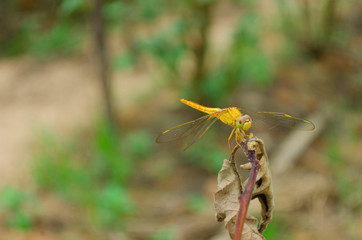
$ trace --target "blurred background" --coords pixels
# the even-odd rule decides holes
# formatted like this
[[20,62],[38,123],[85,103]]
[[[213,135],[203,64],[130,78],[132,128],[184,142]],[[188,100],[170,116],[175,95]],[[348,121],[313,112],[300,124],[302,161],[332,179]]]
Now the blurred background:
[[[257,135],[265,141],[272,171],[275,203],[273,218],[264,235],[268,239],[362,239],[362,81],[361,62],[362,40],[362,3],[357,0],[276,0],[272,1],[232,0],[124,0],[2,0],[0,8],[0,239],[138,239],[142,240],[197,239],[228,239],[222,223],[217,223],[214,216],[213,195],[216,189],[216,176],[224,158],[230,157],[227,141],[231,128],[218,122],[192,147],[183,152],[182,143],[156,144],[154,140],[161,131],[204,115],[180,103],[179,99],[184,98],[212,107],[234,106],[256,110],[278,111],[315,121],[316,131],[297,133],[291,132]],[[260,218],[259,203],[253,201],[249,213]]]

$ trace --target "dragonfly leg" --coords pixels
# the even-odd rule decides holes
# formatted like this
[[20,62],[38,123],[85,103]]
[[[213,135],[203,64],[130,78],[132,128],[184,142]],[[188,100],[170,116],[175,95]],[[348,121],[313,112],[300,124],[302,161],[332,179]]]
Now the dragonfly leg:
[[[241,128],[240,131],[242,131],[242,132],[245,137],[254,138],[256,138],[252,135],[249,135],[245,134],[245,133]],[[259,146],[258,144],[254,150],[257,156],[259,150]]]
[[240,143],[240,142],[244,142],[243,141],[242,137],[241,139],[242,133],[241,131],[240,133],[240,129],[236,129],[235,138],[236,143],[242,148],[243,148]]
[[230,141],[232,137],[233,133],[234,135],[235,129],[236,128],[234,128],[231,133],[228,139],[228,144],[230,152],[233,152],[231,150]]
[[244,130],[240,129],[240,131],[241,131],[243,136],[245,137],[252,138],[255,136],[246,134]]
[[245,131],[241,129],[237,129],[239,130],[238,138],[239,136],[239,141],[244,142],[245,140],[245,136],[249,136],[247,135],[246,135]]

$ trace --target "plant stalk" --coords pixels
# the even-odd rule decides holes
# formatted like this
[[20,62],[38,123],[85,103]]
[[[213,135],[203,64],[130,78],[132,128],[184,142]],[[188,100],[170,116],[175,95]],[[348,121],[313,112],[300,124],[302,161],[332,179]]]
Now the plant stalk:
[[239,198],[239,202],[240,204],[238,216],[236,226],[235,232],[233,240],[240,240],[241,238],[245,219],[252,195],[257,175],[260,168],[260,165],[255,155],[255,151],[253,150],[249,150],[247,149],[247,145],[244,141],[244,143],[242,143],[243,149],[250,162],[252,163],[252,168],[251,168],[249,177],[243,193],[242,194]]

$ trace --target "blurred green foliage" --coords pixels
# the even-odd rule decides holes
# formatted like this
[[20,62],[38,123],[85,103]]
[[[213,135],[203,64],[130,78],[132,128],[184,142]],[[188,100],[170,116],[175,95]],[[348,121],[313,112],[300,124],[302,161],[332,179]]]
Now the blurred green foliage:
[[[329,137],[329,142],[326,150],[326,154],[329,165],[335,177],[336,186],[339,199],[344,206],[350,206],[347,208],[351,210],[354,209],[358,209],[362,207],[362,201],[357,199],[362,199],[362,178],[359,173],[355,172],[354,163],[348,164],[348,159],[346,162],[346,157],[342,153],[342,147],[334,134]],[[344,144],[351,146],[353,146],[357,144],[353,137],[349,138],[351,139],[346,139]]]
[[145,39],[141,40],[139,44],[141,49],[152,56],[172,74],[171,76],[176,77],[178,76],[180,69],[180,64],[183,56],[184,57],[187,50],[187,46],[183,41],[183,35],[185,34],[186,28],[184,22],[176,21],[171,23],[169,27],[164,30],[157,33],[152,36],[149,36]]
[[28,52],[38,55],[45,56],[51,53],[55,53],[70,54],[78,50],[81,44],[82,39],[82,35],[78,28],[74,26],[70,23],[60,23],[56,25],[49,30],[45,32],[33,35],[29,38],[32,43],[29,47]]
[[[210,55],[211,29],[214,22],[213,10],[220,5],[220,1],[210,0],[167,1],[163,0],[141,0],[127,1],[105,0],[102,11],[108,30],[119,32],[121,49],[110,52],[114,69],[138,68],[151,59],[161,73],[159,77],[164,78],[166,84],[175,87],[190,98],[205,104],[221,103],[231,95],[240,90],[240,86],[250,86],[261,89],[270,87],[274,78],[274,70],[278,60],[267,55],[262,43],[263,33],[258,1],[244,0],[229,1],[235,10],[240,9],[240,18],[234,27],[231,45],[224,48],[224,52],[218,53],[221,57],[216,60]],[[40,0],[29,7],[22,2],[5,0],[4,4],[10,14],[0,14],[0,20],[3,24],[4,34],[0,35],[0,42],[3,46],[0,50],[0,56],[10,56],[28,53],[44,56],[58,54],[69,54],[79,51],[86,40],[92,37],[92,2],[84,0],[66,0],[52,1]],[[301,50],[314,57],[329,49],[342,45],[348,38],[348,31],[339,22],[337,16],[337,1],[325,1],[315,4],[307,2],[276,0],[275,4],[280,12],[281,31],[286,37],[287,41],[283,44],[287,59],[300,55],[296,51]]]
[[134,56],[131,53],[127,52],[122,52],[113,58],[112,63],[112,67],[116,70],[123,70],[131,67],[135,64],[136,60]]
[[[183,1],[179,0],[172,3],[162,0],[137,0],[129,2],[110,0],[104,2],[102,12],[108,29],[112,31],[120,31],[121,40],[123,45],[122,49],[112,54],[112,65],[115,69],[136,68],[141,62],[151,58],[156,63],[168,85],[172,86],[189,93],[191,98],[196,100],[203,96],[204,103],[218,103],[234,92],[239,84],[248,84],[263,88],[269,86],[273,77],[268,58],[261,47],[260,40],[260,21],[257,12],[250,8],[246,8],[234,30],[233,42],[222,55],[221,61],[209,61],[209,29],[213,22],[211,11],[218,1]],[[7,56],[28,53],[43,56],[58,54],[71,54],[79,51],[86,37],[92,37],[92,27],[89,32],[88,23],[92,23],[92,3],[84,0],[62,0],[57,4],[41,0],[38,4],[32,7],[31,11],[27,11],[20,15],[15,15],[6,20],[10,21],[16,18],[18,23],[14,25],[4,21],[9,27],[10,36],[2,40],[6,47],[1,49],[0,55]],[[232,1],[236,7],[251,6],[256,3],[246,1]],[[21,3],[9,4],[12,12],[22,11]],[[184,73],[186,61],[192,67],[188,74]],[[140,29],[153,29],[146,36]],[[49,11],[39,11],[47,7]]]
[[[243,7],[243,13],[233,31],[233,41],[226,49],[219,61],[209,61],[209,40],[208,30],[213,22],[213,15],[208,13],[217,3],[217,1],[176,1],[172,3],[162,0],[139,0],[128,2],[106,0],[102,10],[108,28],[113,31],[120,31],[123,44],[122,50],[116,52],[111,56],[114,69],[121,69],[137,67],[140,61],[151,57],[162,71],[167,74],[162,75],[170,85],[176,87],[191,98],[197,100],[200,96],[204,96],[204,103],[213,104],[222,102],[239,89],[239,85],[250,85],[260,88],[267,88],[272,83],[273,73],[269,58],[263,49],[261,43],[261,27],[259,14],[254,9],[255,1],[232,1],[236,8]],[[91,22],[92,3],[84,0],[61,0],[58,5],[47,3],[53,14],[37,13],[42,8],[40,3],[18,20],[20,24],[14,28],[11,41],[7,41],[7,45],[0,54],[4,56],[15,55],[27,52],[43,56],[61,53],[68,54],[78,51],[82,45],[86,36],[91,36],[86,24]],[[192,73],[195,69],[188,74],[184,74],[185,61],[193,68],[202,67],[199,73]],[[146,36],[140,31],[140,26],[145,29],[154,28]],[[15,4],[11,6],[14,12],[18,11],[21,7]],[[197,62],[204,62],[205,67],[199,66]],[[205,31],[206,39],[200,37]],[[192,80],[195,76],[199,76],[199,80]],[[203,54],[199,52],[204,48],[206,52]],[[195,91],[191,90],[196,84]],[[168,24],[159,24],[166,21]]]
[[120,220],[119,222],[120,217],[131,214],[137,209],[133,202],[131,198],[125,188],[119,185],[109,185],[98,191],[95,197],[95,203],[96,217],[99,221],[102,227],[106,228],[113,227],[122,227]]
[[60,0],[59,10],[58,10],[61,17],[64,19],[68,17],[74,16],[77,14],[81,14],[88,9],[88,1],[84,0],[62,0],[61,2]]
[[220,170],[223,163],[222,161],[227,155],[227,151],[217,143],[217,135],[213,129],[207,130],[207,136],[202,139],[202,141],[197,141],[192,147],[188,148],[185,152],[185,160],[193,164],[193,165],[201,167],[215,173]]
[[102,10],[104,18],[108,21],[112,27],[126,27],[127,24],[134,22],[141,22],[141,21],[145,22],[149,21],[151,22],[157,18],[161,13],[165,9],[159,6],[163,3],[166,3],[166,1],[160,0],[145,0],[123,1],[116,1],[105,1],[104,6]]
[[5,217],[6,224],[10,227],[23,230],[31,229],[34,224],[35,218],[35,211],[37,208],[37,204],[35,196],[31,193],[20,189],[15,187],[7,187],[2,189],[0,196],[0,214]]
[[235,29],[232,43],[226,55],[224,60],[209,73],[205,81],[203,88],[207,97],[213,100],[214,103],[219,103],[237,90],[240,85],[254,85],[260,88],[266,88],[270,85],[273,78],[271,65],[260,44],[260,22],[256,13],[251,11],[245,11],[238,24]]
[[88,19],[86,16],[89,12],[89,5],[88,1],[80,0],[63,0],[59,3],[52,1],[40,0],[33,4],[31,3],[27,4],[21,1],[3,1],[8,12],[5,16],[0,17],[0,21],[2,21],[3,32],[0,36],[0,42],[3,46],[0,51],[0,56],[7,57],[27,53],[43,56],[55,54],[69,54],[79,50],[82,42],[85,31],[84,25]]
[[208,199],[204,196],[199,193],[193,193],[188,196],[188,206],[191,211],[196,212],[203,212],[206,208],[206,207],[209,203]]
[[152,240],[170,240],[175,239],[175,235],[176,235],[173,229],[172,229],[166,228],[168,229],[162,229],[156,232],[153,236],[148,239]]
[[325,52],[333,48],[339,48],[345,44],[348,37],[347,31],[340,23],[338,16],[338,11],[340,11],[340,2],[335,0],[315,2],[293,0],[295,1],[278,0],[276,1],[279,12],[281,29],[286,38],[286,44],[292,52],[288,55],[295,57],[295,56],[306,57],[310,59],[317,59]]
[[343,222],[346,232],[344,236],[348,239],[359,239],[362,235],[355,229],[358,229],[358,221],[362,213],[362,177],[360,173],[361,167],[359,153],[359,146],[361,141],[360,120],[359,115],[352,117],[354,115],[349,113],[352,111],[351,106],[343,106],[344,102],[342,104],[339,108],[344,110],[339,113],[344,115],[348,121],[344,121],[342,124],[338,121],[334,121],[326,136],[327,140],[325,151],[326,160],[332,174],[331,178],[336,192],[336,209],[335,211],[343,216],[349,216]]
[[264,235],[265,239],[272,240],[285,240],[292,239],[291,236],[292,232],[289,230],[290,228],[288,221],[284,220],[284,219],[277,216],[273,216],[273,221],[271,222],[263,233],[263,237]]
[[127,187],[132,173],[135,169],[137,162],[149,154],[152,140],[148,134],[143,131],[133,132],[129,135],[119,136],[115,135],[105,121],[99,121],[92,132],[85,133],[90,137],[78,136],[71,140],[65,140],[57,139],[54,135],[47,133],[43,133],[41,142],[34,156],[34,177],[39,188],[54,192],[85,208],[90,215],[100,227],[108,228],[111,227],[119,227],[121,223],[119,220],[135,211],[136,207],[128,193]]
[[36,182],[41,188],[55,191],[71,199],[75,197],[74,195],[79,191],[78,187],[85,187],[90,185],[90,181],[87,171],[78,163],[72,159],[78,152],[75,143],[71,142],[62,142],[49,133],[43,133],[41,137],[41,143],[33,157],[34,159],[34,175]]

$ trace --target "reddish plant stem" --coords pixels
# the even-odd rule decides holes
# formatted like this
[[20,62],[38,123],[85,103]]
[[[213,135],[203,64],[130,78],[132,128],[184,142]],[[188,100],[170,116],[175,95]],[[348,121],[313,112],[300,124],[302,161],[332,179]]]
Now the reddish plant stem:
[[247,145],[244,141],[242,144],[244,152],[252,164],[252,168],[251,168],[249,177],[243,193],[242,194],[239,198],[239,202],[240,204],[238,216],[236,226],[235,232],[233,240],[240,240],[241,238],[242,233],[246,215],[252,195],[258,171],[259,171],[260,167],[260,165],[255,155],[255,151],[253,150],[249,150],[247,149]]

